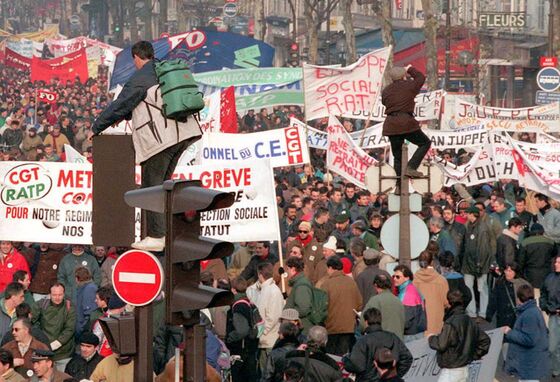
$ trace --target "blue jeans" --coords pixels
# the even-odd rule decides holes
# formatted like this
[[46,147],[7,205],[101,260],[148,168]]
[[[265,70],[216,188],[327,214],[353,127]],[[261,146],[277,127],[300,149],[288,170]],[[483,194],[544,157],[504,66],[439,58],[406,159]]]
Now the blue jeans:
[[[477,278],[477,285],[480,296],[480,302],[478,316],[486,317],[486,313],[488,304],[489,297],[487,280],[488,276],[487,274],[484,274]],[[471,317],[477,317],[476,303],[476,299],[474,297],[474,288],[473,290],[475,275],[465,274],[464,279],[466,285],[469,289],[473,297],[466,310],[467,314]]]
[[549,330],[549,350],[551,354],[551,358],[552,372],[553,375],[560,375],[560,316],[556,315],[550,315],[548,324]]

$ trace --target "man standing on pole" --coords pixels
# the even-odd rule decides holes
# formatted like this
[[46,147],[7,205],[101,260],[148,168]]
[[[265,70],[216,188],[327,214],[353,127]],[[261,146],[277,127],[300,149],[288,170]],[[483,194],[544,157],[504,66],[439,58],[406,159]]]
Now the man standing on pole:
[[[131,49],[132,57],[137,70],[125,85],[117,99],[112,102],[94,122],[90,136],[97,135],[112,125],[124,119],[128,120],[132,119],[132,135],[136,156],[136,161],[142,166],[142,187],[161,185],[163,181],[171,177],[181,155],[185,149],[202,135],[199,125],[194,116],[190,116],[186,122],[180,122],[165,118],[162,112],[162,97],[157,93],[159,85],[154,66],[154,50],[152,44],[146,41],[138,41]],[[131,247],[142,250],[153,251],[163,251],[165,244],[165,220],[163,214],[146,211],[147,235],[144,239],[138,242],[132,243]]]
[[417,170],[430,147],[431,141],[422,131],[420,126],[414,115],[415,103],[414,99],[419,93],[426,79],[425,75],[410,65],[406,67],[393,67],[390,71],[390,76],[393,82],[382,90],[382,102],[386,109],[386,119],[383,126],[383,135],[389,137],[394,158],[394,168],[397,175],[397,186],[394,193],[400,194],[400,185],[402,153],[402,144],[406,140],[418,146],[417,150],[409,161],[405,175],[412,178],[418,178],[424,175]]

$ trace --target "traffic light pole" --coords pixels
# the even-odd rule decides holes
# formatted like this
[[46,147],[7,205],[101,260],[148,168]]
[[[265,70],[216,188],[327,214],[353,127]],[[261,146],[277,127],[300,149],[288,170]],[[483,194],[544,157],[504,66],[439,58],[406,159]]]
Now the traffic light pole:
[[206,381],[206,348],[205,344],[206,336],[205,325],[197,324],[195,325],[183,325],[183,332],[185,347],[183,354],[183,381],[187,382]]
[[406,171],[408,163],[408,145],[403,142],[402,149],[401,172],[400,186],[401,185],[399,217],[399,263],[410,267],[411,257],[411,246],[410,217],[409,180],[408,176],[406,176]]
[[153,382],[153,303],[147,304],[149,305],[134,308],[137,336],[136,334],[137,342],[136,347],[137,351],[134,357],[134,380],[137,382]]

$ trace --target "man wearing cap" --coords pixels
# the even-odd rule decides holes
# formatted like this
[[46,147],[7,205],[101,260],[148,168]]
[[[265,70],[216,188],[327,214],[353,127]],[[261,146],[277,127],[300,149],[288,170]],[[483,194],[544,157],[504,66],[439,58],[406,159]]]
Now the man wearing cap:
[[343,241],[347,246],[352,236],[352,231],[350,225],[350,214],[348,210],[342,210],[335,218],[335,229],[331,234],[338,240]]
[[32,326],[31,322],[27,319],[17,319],[13,324],[12,328],[13,340],[5,344],[2,348],[10,351],[14,359],[14,365],[16,372],[26,378],[30,377],[33,374],[28,372],[34,368],[31,360],[33,351],[38,349],[49,350],[49,347],[32,336],[31,332]]
[[320,260],[316,262],[313,268],[308,264],[306,264],[306,268],[309,267],[312,269],[310,281],[314,284],[319,288],[328,277],[328,273],[327,262],[329,258],[336,255],[337,245],[337,240],[334,236],[330,236],[327,241],[322,247],[322,256]]
[[373,281],[377,275],[384,274],[390,281],[390,276],[386,271],[379,269],[379,263],[383,255],[377,250],[368,247],[363,253],[363,262],[366,266],[355,279],[357,285],[362,297],[364,306],[367,304],[371,297],[376,295],[377,291],[374,287]]
[[379,249],[378,241],[376,237],[372,234],[367,231],[367,227],[365,221],[359,220],[352,223],[351,227],[353,235],[362,239],[365,243],[367,248]]
[[44,350],[36,349],[33,353],[31,358],[34,374],[30,380],[30,382],[64,382],[67,378],[73,378],[69,375],[56,369],[53,359],[54,353],[49,350]]
[[[423,133],[419,124],[414,115],[415,105],[415,98],[419,93],[426,79],[425,75],[410,65],[403,67],[393,67],[390,71],[390,76],[393,82],[382,90],[382,102],[386,109],[386,113],[387,117],[383,125],[383,135],[389,137],[391,144],[391,148],[394,158],[394,168],[398,177],[396,185],[400,186],[402,151],[402,144],[406,140],[418,146],[416,151],[408,163],[405,175],[408,177],[417,178],[424,175],[417,170],[422,160],[429,150],[432,141]],[[413,79],[408,79],[409,75]]]
[[78,341],[80,348],[80,354],[75,354],[65,368],[66,373],[79,380],[88,379],[95,369],[97,364],[104,358],[98,354],[97,347],[99,344],[99,338],[91,332],[87,331],[81,334]]
[[74,305],[76,305],[77,289],[78,286],[75,275],[75,270],[79,267],[85,267],[90,271],[92,279],[97,286],[99,286],[101,282],[101,271],[95,258],[84,251],[84,245],[80,244],[73,244],[71,247],[71,253],[66,254],[62,259],[59,265],[57,276],[58,282],[64,284],[65,288],[66,298],[70,299]]
[[341,356],[351,350],[355,340],[354,333],[355,319],[355,315],[354,311],[360,311],[362,307],[362,297],[355,282],[351,277],[348,277],[342,272],[343,266],[340,256],[332,256],[327,261],[327,268],[328,278],[324,281],[320,287],[327,293],[328,299],[328,312],[325,324],[328,334],[327,352]]
[[[474,206],[467,209],[467,221],[464,248],[461,261],[461,271],[464,275],[465,283],[470,290],[472,295],[474,296],[473,286],[475,277],[477,280],[477,285],[480,296],[480,302],[478,316],[485,317],[488,304],[488,299],[489,295],[488,291],[487,278],[491,264],[495,261],[496,245],[495,237],[490,228],[480,217],[480,210]],[[476,299],[473,298],[467,308],[467,314],[473,318],[477,318]]]

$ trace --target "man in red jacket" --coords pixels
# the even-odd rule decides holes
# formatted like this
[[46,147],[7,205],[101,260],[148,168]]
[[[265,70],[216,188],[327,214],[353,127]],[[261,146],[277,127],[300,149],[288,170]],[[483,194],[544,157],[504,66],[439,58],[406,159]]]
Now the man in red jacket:
[[388,136],[391,143],[391,147],[394,158],[394,165],[395,171],[398,176],[396,194],[400,189],[400,185],[402,150],[402,144],[406,140],[418,146],[417,150],[409,161],[405,175],[412,178],[422,177],[424,175],[417,170],[430,147],[431,141],[422,131],[420,126],[414,115],[415,103],[414,99],[419,93],[426,79],[425,75],[420,72],[410,65],[406,67],[393,67],[390,72],[390,76],[393,82],[382,90],[382,102],[386,109],[386,113],[387,117],[383,126],[383,135]]
[[26,260],[13,246],[12,241],[0,241],[0,292],[3,292],[6,287],[12,280],[14,273],[19,270],[23,270],[27,272],[27,274],[31,275],[29,266]]

